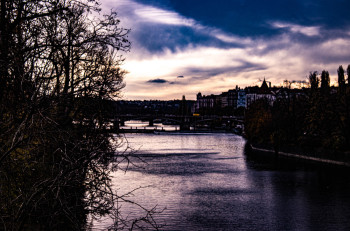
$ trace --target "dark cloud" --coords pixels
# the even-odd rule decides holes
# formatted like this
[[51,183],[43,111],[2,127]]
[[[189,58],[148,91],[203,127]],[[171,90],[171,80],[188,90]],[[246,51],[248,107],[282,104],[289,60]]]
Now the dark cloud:
[[[158,21],[140,19],[133,9],[125,10],[125,16],[134,22],[130,36],[134,53],[151,54],[158,54],[168,50],[174,53],[184,51],[189,47],[193,48],[200,47],[213,47],[223,49],[237,48],[248,49],[253,45],[240,42],[240,38],[249,38],[254,40],[264,41],[264,48],[253,50],[250,54],[261,56],[269,55],[276,51],[290,49],[290,44],[300,44],[301,49],[314,49],[325,42],[339,38],[349,38],[350,18],[347,11],[350,7],[350,1],[346,0],[270,0],[266,1],[254,0],[237,0],[233,1],[221,0],[214,1],[210,0],[133,0],[148,6],[153,6],[167,12],[173,13],[178,17],[193,20],[194,23],[162,23]],[[190,75],[197,75],[214,76],[229,71],[248,71],[255,67],[245,64],[240,67],[233,67],[204,70],[189,69]],[[294,29],[288,26],[282,27],[272,26],[276,21],[292,26],[294,25],[304,29],[313,27],[318,28],[319,32],[312,35]],[[340,61],[347,57],[334,55],[317,57],[317,62],[324,58],[324,63],[331,59]],[[218,33],[222,33],[228,37],[233,36],[237,37],[232,41],[218,38]],[[288,41],[281,40],[281,36],[288,37]],[[132,8],[132,4],[123,8],[124,9]]]
[[150,83],[163,84],[168,83],[168,81],[164,79],[158,79],[160,78],[156,79],[149,80],[146,82]]
[[147,83],[156,84],[168,84],[172,85],[177,84],[181,84],[180,82],[172,81],[168,81],[164,79],[158,79],[160,78],[156,79],[148,80]]
[[151,52],[162,52],[166,49],[168,49],[175,53],[179,49],[186,49],[189,45],[196,46],[203,46],[225,48],[233,48],[242,47],[242,45],[238,43],[231,43],[223,41],[215,37],[215,32],[214,34],[213,28],[208,28],[208,30],[195,28],[179,25],[164,25],[149,23],[140,23],[131,33],[134,42],[138,43]]
[[199,68],[189,68],[184,71],[184,72],[189,74],[187,75],[197,75],[197,77],[192,77],[191,80],[199,80],[208,79],[224,73],[231,73],[248,72],[267,69],[268,68],[260,64],[256,64],[243,61],[242,60],[242,64],[238,66],[232,66],[216,68],[205,68],[207,67]]
[[[350,18],[347,11],[350,7],[350,1],[346,0],[270,0],[266,1],[254,0],[236,0],[232,1],[222,0],[145,0],[133,0],[144,5],[155,7],[175,14],[179,17],[194,20],[192,24],[161,23],[157,21],[151,21],[140,19],[132,8],[132,4],[123,8],[126,17],[135,22],[130,37],[134,47],[133,52],[143,51],[147,54],[156,54],[169,50],[174,53],[185,50],[189,47],[214,47],[222,49],[237,48],[250,48],[251,44],[240,43],[239,38],[249,38],[264,41],[264,48],[251,51],[251,54],[262,56],[268,55],[275,51],[289,49],[291,44],[300,44],[301,49],[314,49],[326,42],[340,38],[350,39],[349,33],[350,27]],[[313,35],[309,35],[301,30],[295,30],[288,26],[283,27],[273,26],[275,22],[293,26],[294,25],[304,29],[312,27],[318,28],[319,32]],[[192,69],[191,73],[203,72],[209,75],[216,75],[226,71],[222,68],[214,70],[200,70]],[[232,41],[217,38],[218,33],[223,33],[227,36],[235,35],[238,39]],[[335,54],[324,59],[325,63],[328,59],[341,60],[346,57]],[[249,65],[243,66],[235,70],[249,70]],[[288,37],[288,42],[281,40],[281,36]],[[323,55],[317,59],[322,59]]]
[[[276,85],[279,79],[285,78],[300,79],[307,75],[309,71],[327,69],[336,73],[336,69],[340,64],[347,65],[350,59],[348,48],[350,44],[350,17],[348,11],[350,7],[350,0],[344,0],[234,0],[230,1],[224,0],[124,0],[124,5],[120,9],[120,14],[129,24],[131,28],[130,39],[133,45],[131,52],[132,58],[138,61],[147,60],[158,63],[152,67],[153,75],[161,78],[148,80],[140,76],[142,80],[138,91],[152,91],[151,88],[144,89],[145,82],[166,88],[166,94],[172,94],[169,89],[174,89],[181,85],[181,90],[190,91],[188,86],[201,86],[205,88],[222,88],[219,82],[224,79],[237,77],[245,85],[251,84],[248,79],[258,78],[256,74],[269,76],[276,79]],[[159,74],[156,69],[162,69],[162,63],[157,61],[162,59],[169,61],[174,60],[173,64],[167,61],[169,75]],[[212,84],[200,85],[218,76]],[[176,77],[183,74],[186,78]]]
[[184,16],[195,19],[203,24],[212,26],[233,33],[244,36],[251,36],[272,35],[276,33],[275,31],[268,29],[264,27],[264,22],[271,20],[286,21],[298,24],[311,26],[316,25],[323,25],[329,28],[343,28],[350,24],[350,18],[343,15],[348,15],[348,10],[350,7],[350,1],[346,0],[280,0],[267,0],[269,1],[253,0],[236,1],[218,0],[214,1],[208,0],[169,0],[169,6]]
[[[256,0],[237,0],[233,1],[221,0],[214,1],[210,0],[136,0],[141,3],[154,5],[175,12],[187,18],[193,19],[202,25],[213,28],[217,28],[228,33],[243,37],[273,37],[287,31],[284,29],[271,27],[268,22],[275,21],[279,21],[291,23],[304,26],[320,26],[326,30],[330,30],[342,29],[350,27],[350,19],[348,11],[350,8],[350,1],[346,0],[278,0],[270,0],[266,1]],[[205,34],[199,35],[198,31],[194,31],[189,28],[177,28],[175,30],[168,25],[166,31],[172,35],[170,40],[165,39],[164,42],[168,41],[168,45],[172,47],[175,41],[179,46],[190,43],[202,44],[219,47],[232,46],[233,44],[221,42],[212,36],[208,36],[210,31]],[[154,36],[159,35],[157,29]],[[160,39],[164,38],[162,33]]]

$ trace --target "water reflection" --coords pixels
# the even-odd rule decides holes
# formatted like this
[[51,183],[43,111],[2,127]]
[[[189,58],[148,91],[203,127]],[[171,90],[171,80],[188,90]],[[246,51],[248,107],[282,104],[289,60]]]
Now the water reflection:
[[[165,224],[163,230],[350,230],[350,202],[349,171],[330,167],[303,163],[299,161],[276,158],[272,155],[244,152],[245,140],[232,134],[178,135],[128,134],[127,138],[130,145],[140,150],[133,155],[142,158],[145,162],[134,159],[137,166],[131,166],[127,173],[117,172],[114,176],[114,186],[121,193],[131,190],[140,186],[149,186],[135,192],[132,199],[146,207],[150,208],[156,205],[160,209],[166,208],[162,213],[156,216],[158,223]],[[122,208],[124,215],[137,217],[143,215],[137,208],[131,205],[125,204]],[[109,221],[106,221],[98,227],[106,226]]]
[[180,126],[178,125],[167,124],[163,124],[160,122],[156,122],[152,125],[154,126],[149,126],[149,122],[147,121],[135,120],[125,121],[125,126],[121,126],[121,129],[130,129],[134,128],[150,130],[158,129],[156,130],[174,131],[178,131],[180,130]]

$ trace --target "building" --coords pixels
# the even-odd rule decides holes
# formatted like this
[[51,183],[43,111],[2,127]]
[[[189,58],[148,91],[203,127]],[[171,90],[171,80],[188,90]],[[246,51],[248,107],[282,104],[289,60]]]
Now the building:
[[214,95],[212,94],[207,96],[203,95],[199,92],[197,95],[197,99],[195,103],[192,111],[197,113],[201,111],[205,111],[209,112],[209,111],[225,109],[227,111],[232,111],[240,107],[245,107],[246,103],[246,94],[244,90],[243,89],[239,89],[237,85],[236,89],[232,89],[227,92],[223,92],[219,95]]
[[260,88],[258,87],[252,87],[246,88],[246,102],[245,107],[247,108],[255,101],[259,99],[266,99],[271,105],[276,99],[276,98],[275,94],[267,84],[265,78]]
[[241,107],[244,107],[245,109],[246,105],[246,93],[243,89],[239,89],[236,94],[237,96],[237,100],[235,104],[236,106],[235,110],[236,109],[237,109]]

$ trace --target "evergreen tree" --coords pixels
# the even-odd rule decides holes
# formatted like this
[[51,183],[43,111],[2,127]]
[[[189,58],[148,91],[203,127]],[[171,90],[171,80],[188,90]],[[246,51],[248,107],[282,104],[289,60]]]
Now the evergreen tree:
[[338,75],[338,81],[339,91],[340,93],[344,93],[346,84],[345,83],[345,79],[344,72],[345,72],[342,66],[343,65],[340,65],[337,71]]
[[323,70],[321,74],[321,89],[322,93],[329,93],[330,85],[330,81],[329,72],[324,70]]
[[311,90],[315,91],[318,88],[319,84],[319,79],[317,75],[317,71],[313,71],[315,72],[310,72],[309,76],[309,80],[311,88]]

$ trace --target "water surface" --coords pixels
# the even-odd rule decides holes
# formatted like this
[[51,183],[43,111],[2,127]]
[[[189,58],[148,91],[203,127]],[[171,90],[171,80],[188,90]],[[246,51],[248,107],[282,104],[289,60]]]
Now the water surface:
[[[119,194],[127,192],[139,187],[146,187],[134,192],[130,199],[147,208],[155,207],[159,210],[165,210],[155,216],[158,224],[164,225],[161,230],[350,230],[350,182],[349,171],[322,165],[307,164],[297,160],[276,159],[271,155],[260,153],[250,154],[244,152],[245,141],[242,137],[231,134],[188,134],[184,135],[175,133],[167,135],[139,134],[128,134],[126,138],[130,146],[137,150],[133,157],[140,157],[143,161],[134,158],[134,166],[130,166],[126,173],[119,171],[115,173],[113,183]],[[130,218],[142,216],[146,214],[136,206],[125,204],[122,208],[123,215]],[[108,226],[108,219],[99,225],[99,227]]]

